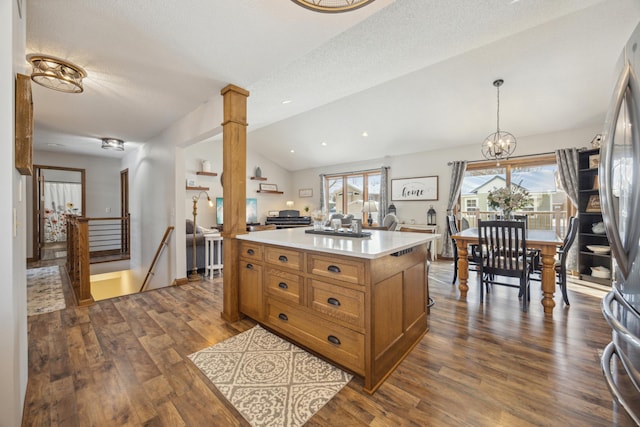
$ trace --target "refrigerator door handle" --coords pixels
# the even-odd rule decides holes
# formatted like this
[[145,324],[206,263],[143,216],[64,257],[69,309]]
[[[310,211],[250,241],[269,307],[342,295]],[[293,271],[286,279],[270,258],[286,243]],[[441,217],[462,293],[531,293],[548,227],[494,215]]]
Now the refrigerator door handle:
[[[629,62],[626,62],[615,89],[605,122],[605,126],[601,148],[599,169],[600,185],[600,196],[604,222],[611,249],[616,261],[616,267],[625,279],[628,277],[630,265],[630,252],[635,252],[635,248],[627,250],[620,234],[620,225],[614,208],[613,179],[612,174],[613,168],[614,144],[617,122],[628,90],[630,95],[627,99],[627,104],[630,113],[629,118],[631,123],[633,139],[638,139],[638,113],[640,93],[638,82]],[[626,237],[627,242],[637,242],[638,226],[634,223],[627,231],[630,235]],[[638,190],[636,185],[630,190],[634,193],[630,200],[635,207],[638,203]]]
[[[619,358],[614,342],[610,342],[604,349],[601,360],[601,367],[610,390],[616,400],[626,411],[636,424],[640,425],[640,416],[634,412],[632,404],[626,400],[622,392],[620,391],[615,382],[611,370],[611,362],[614,354]],[[626,371],[626,367],[623,364],[623,366]]]
[[628,344],[640,349],[640,338],[635,335],[623,324],[617,319],[612,310],[611,306],[614,301],[627,311],[625,312],[632,314],[637,317],[636,312],[620,293],[617,286],[614,282],[614,290],[608,293],[602,300],[601,307],[605,319],[616,333],[620,334]]

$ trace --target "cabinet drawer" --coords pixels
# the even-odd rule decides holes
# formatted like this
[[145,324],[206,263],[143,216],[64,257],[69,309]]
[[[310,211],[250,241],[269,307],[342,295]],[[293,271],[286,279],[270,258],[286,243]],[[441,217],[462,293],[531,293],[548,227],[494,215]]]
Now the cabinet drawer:
[[278,247],[273,247],[267,246],[265,249],[265,261],[280,266],[301,271],[303,255],[302,253],[294,250],[290,250]]
[[316,275],[333,278],[347,282],[357,284],[364,284],[365,279],[364,274],[364,264],[363,262],[319,256],[320,255],[312,255],[310,263],[310,272]]
[[311,294],[309,299],[311,309],[316,312],[347,325],[358,327],[363,333],[364,323],[364,292],[359,291],[315,280],[311,280],[309,289]]
[[301,297],[303,286],[303,279],[300,275],[271,268],[267,268],[265,277],[266,289],[269,294],[285,300],[295,304],[300,304],[302,301]]
[[263,246],[252,242],[240,241],[239,249],[240,248],[239,256],[247,258],[256,261],[261,261],[263,258]]
[[294,340],[327,358],[359,374],[364,376],[364,335],[338,325],[311,314],[307,311],[293,307],[275,300],[270,300],[268,304],[268,311],[267,322],[273,327],[280,330]]

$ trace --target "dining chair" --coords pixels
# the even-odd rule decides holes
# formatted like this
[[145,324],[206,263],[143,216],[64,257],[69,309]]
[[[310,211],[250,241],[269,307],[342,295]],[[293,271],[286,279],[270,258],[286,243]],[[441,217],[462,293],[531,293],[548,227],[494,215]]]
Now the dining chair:
[[[558,284],[561,290],[564,301],[566,305],[570,305],[567,290],[567,264],[568,253],[577,237],[580,221],[578,217],[570,217],[568,224],[567,231],[562,244],[558,249],[556,255],[556,260],[554,266]],[[542,267],[540,258],[537,258],[534,264],[533,272],[536,276],[531,276],[531,279],[537,281],[541,281],[541,277]]]
[[[528,228],[528,215],[526,214],[515,214],[511,217],[516,221],[522,221],[525,223],[525,227]],[[504,220],[505,218],[500,214],[496,214],[496,219],[499,220]]]
[[[519,288],[519,295],[522,299],[522,308],[523,312],[527,311],[530,294],[529,289],[530,257],[527,256],[526,227],[523,221],[486,221],[478,220],[478,245],[480,253],[480,303],[484,301],[485,286],[489,290],[489,285],[501,285],[510,287]],[[519,279],[517,285],[512,281],[499,281],[499,276]]]
[[[457,279],[458,265],[458,260],[459,258],[457,245],[455,239],[451,236],[453,236],[459,232],[457,225],[456,219],[454,215],[447,215],[447,225],[448,229],[451,239],[453,248],[454,264],[454,274],[452,284],[456,284],[455,283]],[[470,270],[472,266],[475,269],[479,262],[479,256],[477,248],[477,245],[473,244],[468,246],[468,255],[467,257]]]

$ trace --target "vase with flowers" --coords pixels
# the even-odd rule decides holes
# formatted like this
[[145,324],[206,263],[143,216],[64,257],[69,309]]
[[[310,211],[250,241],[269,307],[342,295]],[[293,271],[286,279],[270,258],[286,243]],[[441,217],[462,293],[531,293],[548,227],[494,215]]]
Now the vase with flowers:
[[505,219],[509,220],[513,218],[514,211],[523,209],[533,203],[533,199],[530,195],[529,192],[519,185],[513,185],[513,186],[490,190],[487,197],[489,207],[490,207],[496,210],[501,210]]

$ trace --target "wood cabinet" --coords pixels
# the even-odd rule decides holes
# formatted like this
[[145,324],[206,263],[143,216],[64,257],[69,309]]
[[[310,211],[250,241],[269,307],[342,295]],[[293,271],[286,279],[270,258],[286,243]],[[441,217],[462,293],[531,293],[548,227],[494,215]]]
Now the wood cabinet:
[[372,394],[400,362],[419,341],[428,330],[426,309],[427,291],[426,261],[427,255],[426,245],[418,245],[409,250],[373,259],[302,250],[288,247],[240,240],[240,309],[243,313],[296,343],[364,378],[364,390]]
[[603,221],[602,214],[599,208],[599,183],[598,170],[599,148],[579,151],[579,197],[578,204],[580,223],[578,239],[579,249],[579,271],[580,279],[610,285],[610,278],[593,277],[591,267],[603,266],[611,271],[612,266],[610,252],[605,254],[597,254],[587,248],[587,246],[594,245],[608,246],[609,242],[605,233],[593,233],[593,225]]
[[240,311],[257,320],[262,319],[264,315],[263,279],[262,254],[262,248],[257,246],[248,244],[241,248],[239,263],[239,291],[242,297],[239,302]]

